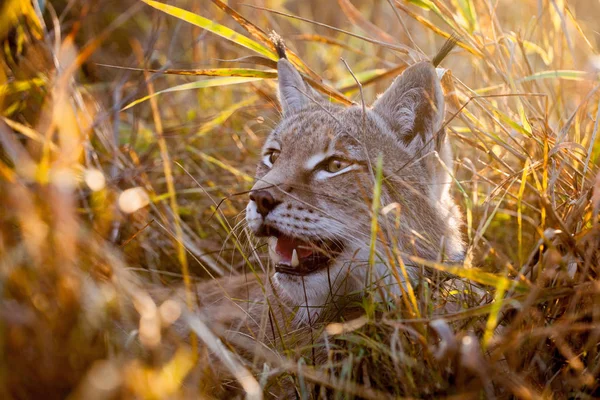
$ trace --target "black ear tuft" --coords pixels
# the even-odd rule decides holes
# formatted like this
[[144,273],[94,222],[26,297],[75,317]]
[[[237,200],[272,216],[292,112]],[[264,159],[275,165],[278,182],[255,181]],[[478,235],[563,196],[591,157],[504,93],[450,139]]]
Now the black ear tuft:
[[452,50],[459,42],[459,38],[453,33],[447,40],[432,60],[433,67],[437,67],[442,61]]
[[276,49],[278,55],[280,59],[287,59],[287,57],[285,47],[285,43],[281,36],[274,31],[273,30],[269,36],[270,39],[273,43]]

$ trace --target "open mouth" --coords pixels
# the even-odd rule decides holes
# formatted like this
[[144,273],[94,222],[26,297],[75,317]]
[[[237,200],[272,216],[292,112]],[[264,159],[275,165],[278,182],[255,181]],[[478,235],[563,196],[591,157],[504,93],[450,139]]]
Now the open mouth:
[[343,250],[344,248],[343,244],[336,240],[308,240],[286,235],[273,228],[269,227],[265,232],[269,237],[269,253],[271,258],[274,262],[276,271],[282,273],[299,276],[303,276],[328,267]]

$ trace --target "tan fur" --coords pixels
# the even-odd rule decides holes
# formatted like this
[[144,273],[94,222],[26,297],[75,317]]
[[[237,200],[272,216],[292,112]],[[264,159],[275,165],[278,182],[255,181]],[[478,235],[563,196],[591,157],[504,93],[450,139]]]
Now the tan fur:
[[[246,215],[248,227],[257,233],[265,223],[288,235],[310,239],[335,239],[345,242],[345,250],[330,267],[304,276],[287,275],[270,269],[265,273],[244,275],[207,282],[197,287],[200,314],[208,321],[218,321],[224,328],[225,336],[234,342],[236,337],[262,342],[273,348],[298,349],[310,342],[307,327],[318,321],[327,322],[337,315],[348,295],[359,295],[367,289],[379,286],[384,297],[400,295],[404,281],[389,269],[389,249],[396,247],[413,280],[419,275],[420,267],[411,264],[408,256],[413,255],[427,259],[462,260],[464,248],[460,232],[461,216],[449,193],[451,178],[446,171],[452,171],[452,155],[442,128],[444,117],[444,97],[433,66],[427,62],[421,62],[407,69],[364,114],[362,106],[339,107],[324,101],[310,88],[287,60],[279,60],[280,97],[284,118],[267,138],[264,148],[265,155],[273,148],[281,153],[271,167],[264,159],[258,164],[254,191],[267,190],[279,204],[265,216],[259,214],[254,200],[249,202]],[[369,264],[369,248],[371,239],[372,207],[375,166],[379,156],[383,161],[383,182],[380,208],[393,203],[392,211],[378,217],[383,236],[378,236],[375,263]],[[320,162],[333,154],[352,161],[352,168],[337,176],[319,171]]]
[[[385,230],[387,246],[396,241],[406,264],[411,264],[406,255],[415,255],[429,259],[461,260],[464,246],[460,235],[460,214],[448,192],[451,180],[445,169],[452,170],[452,155],[442,128],[444,108],[443,94],[433,66],[427,62],[421,62],[407,69],[365,114],[361,106],[339,107],[322,102],[286,60],[281,60],[279,68],[281,97],[285,117],[265,142],[264,150],[280,149],[280,156],[271,168],[261,161],[257,169],[257,182],[252,190],[268,190],[280,204],[264,218],[257,211],[253,201],[249,202],[246,218],[251,229],[258,232],[262,224],[270,224],[286,234],[314,239],[335,238],[346,242],[346,249],[331,267],[303,277],[276,273],[271,277],[274,285],[286,301],[298,305],[307,302],[311,313],[300,314],[297,323],[313,321],[348,293],[364,291],[367,280],[385,286],[390,294],[400,294],[398,283],[385,262],[387,255],[384,242],[378,241],[378,261],[371,267],[368,262],[371,231],[371,209],[375,163],[378,157],[382,157],[384,178],[381,206],[396,203],[400,213],[400,228]],[[334,154],[352,160],[356,168],[346,173],[321,179],[313,167],[321,159]],[[380,216],[380,226],[394,226],[392,221]],[[411,276],[417,276],[417,268],[409,268]]]

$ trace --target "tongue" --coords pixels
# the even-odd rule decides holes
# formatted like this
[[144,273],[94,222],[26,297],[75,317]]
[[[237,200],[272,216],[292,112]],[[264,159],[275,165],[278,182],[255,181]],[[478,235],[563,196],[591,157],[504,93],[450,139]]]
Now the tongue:
[[277,253],[283,258],[289,261],[292,259],[293,250],[296,249],[299,258],[304,258],[310,256],[313,252],[310,247],[306,242],[286,236],[282,236],[278,237],[276,248]]

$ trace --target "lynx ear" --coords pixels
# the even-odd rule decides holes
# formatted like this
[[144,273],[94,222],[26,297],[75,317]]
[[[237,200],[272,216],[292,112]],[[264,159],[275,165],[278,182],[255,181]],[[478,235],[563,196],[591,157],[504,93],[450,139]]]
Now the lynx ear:
[[287,59],[281,58],[278,62],[278,73],[279,95],[280,102],[283,110],[284,115],[288,115],[298,111],[317,99],[318,95],[303,79],[301,75]]
[[424,153],[433,150],[439,150],[444,140],[444,132],[438,132],[441,128],[444,117],[444,95],[434,67],[430,62],[423,61],[407,68],[377,100],[373,106],[373,110],[386,120],[398,137],[408,148],[423,149]]

